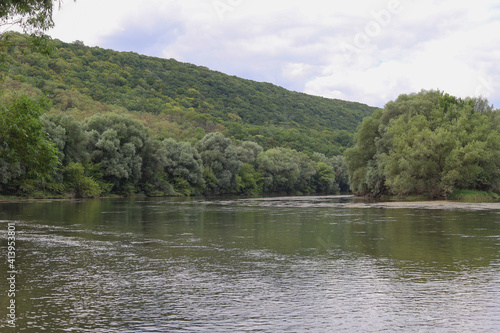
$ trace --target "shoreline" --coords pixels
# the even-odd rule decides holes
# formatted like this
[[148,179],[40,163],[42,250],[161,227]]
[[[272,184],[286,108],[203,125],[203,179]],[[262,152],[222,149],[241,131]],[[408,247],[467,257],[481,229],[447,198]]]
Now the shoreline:
[[408,209],[449,210],[465,209],[468,210],[500,210],[500,202],[473,202],[449,200],[436,200],[434,201],[407,201],[409,202],[401,201],[393,202],[371,203],[362,203],[349,205],[348,208],[374,208],[397,209]]
[[500,202],[471,202],[455,200],[440,200],[410,201],[375,201],[352,195],[331,195],[319,196],[282,196],[258,198],[243,198],[213,201],[203,200],[197,201],[199,204],[248,207],[265,207],[288,208],[343,208],[362,209],[369,208],[392,209],[403,209],[456,210],[460,209],[471,210],[500,210]]
[[[186,201],[185,204],[191,204],[195,203],[211,205],[222,205],[248,207],[266,207],[329,208],[348,208],[359,209],[370,208],[393,209],[429,209],[454,210],[458,209],[477,210],[500,210],[500,202],[496,201],[473,202],[462,200],[382,200],[379,201],[358,196],[352,195],[341,194],[339,195],[308,195],[302,196],[292,195],[288,196],[280,195],[260,197],[255,197],[235,196],[231,198],[227,196],[203,196],[181,197],[170,196],[160,197],[152,197],[157,199],[176,198],[190,198],[195,199]],[[49,202],[72,202],[92,200],[147,198],[139,194],[134,196],[109,196],[94,198],[42,198],[0,197],[0,203],[26,203]]]

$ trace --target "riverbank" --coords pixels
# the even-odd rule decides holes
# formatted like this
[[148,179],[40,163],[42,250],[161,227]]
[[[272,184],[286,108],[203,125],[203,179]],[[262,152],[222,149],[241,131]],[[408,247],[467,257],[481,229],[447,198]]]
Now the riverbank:
[[32,202],[55,201],[67,201],[88,200],[92,200],[120,198],[144,198],[147,196],[138,194],[138,195],[125,196],[115,195],[108,195],[99,197],[89,198],[77,198],[73,196],[56,196],[50,197],[52,196],[42,197],[30,197],[10,196],[0,195],[0,202]]
[[[458,200],[423,200],[419,198],[410,198],[407,200],[396,200],[393,198],[386,198],[382,200],[369,199],[352,195],[312,195],[310,196],[281,196],[259,197],[237,197],[219,196],[215,201],[213,196],[209,197],[191,197],[191,200],[185,202],[179,201],[178,204],[191,204],[195,202],[202,205],[220,205],[224,206],[261,207],[278,207],[315,208],[340,208],[355,208],[412,209],[440,209],[455,210],[459,209],[476,210],[500,210],[500,201],[484,200],[484,202],[472,202],[466,199]],[[0,202],[36,202],[59,201],[87,200],[89,199],[63,198],[46,198],[40,199],[26,198],[11,196],[0,196]],[[135,196],[110,196],[95,198],[97,200],[105,199],[128,198],[138,198],[143,199],[147,197],[139,194]],[[167,198],[173,197],[158,197],[158,199]]]

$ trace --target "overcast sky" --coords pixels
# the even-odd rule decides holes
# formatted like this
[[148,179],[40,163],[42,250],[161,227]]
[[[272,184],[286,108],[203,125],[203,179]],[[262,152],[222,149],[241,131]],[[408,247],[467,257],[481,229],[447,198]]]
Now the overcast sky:
[[328,97],[360,102],[379,107],[403,93],[417,92],[423,89],[439,89],[459,97],[485,96],[496,108],[500,107],[500,1],[471,0],[352,0],[346,1],[304,0],[143,0],[66,0],[61,9],[55,13],[55,28],[48,33],[53,37],[69,43],[79,39],[87,45],[132,52],[191,63],[252,80],[270,82],[292,90]]

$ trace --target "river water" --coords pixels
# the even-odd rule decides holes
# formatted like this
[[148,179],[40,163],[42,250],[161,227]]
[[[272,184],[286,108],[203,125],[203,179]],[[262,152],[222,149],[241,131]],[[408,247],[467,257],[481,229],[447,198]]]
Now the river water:
[[[348,197],[302,197],[298,198],[238,199],[160,198],[0,203],[0,219],[2,258],[0,262],[0,332],[500,332],[500,205],[406,205],[357,203]],[[15,230],[15,295],[9,295],[10,278],[7,245],[8,230]],[[8,306],[15,300],[14,327],[7,320]]]

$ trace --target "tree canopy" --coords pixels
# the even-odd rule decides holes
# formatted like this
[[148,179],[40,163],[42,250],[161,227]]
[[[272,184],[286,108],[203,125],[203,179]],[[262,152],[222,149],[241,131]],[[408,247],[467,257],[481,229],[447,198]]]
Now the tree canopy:
[[460,99],[438,91],[423,91],[417,94],[403,95],[385,105],[384,110],[378,111],[363,121],[355,137],[355,145],[345,153],[352,189],[356,194],[367,194],[376,196],[387,193],[405,196],[412,194],[423,195],[431,198],[444,197],[458,189],[472,189],[486,191],[498,191],[500,187],[500,140],[497,111],[493,111],[485,99],[479,98]]
[[150,196],[216,194],[311,193],[337,193],[341,187],[337,182],[333,159],[317,153],[313,160],[305,154],[289,148],[272,148],[266,151],[257,143],[249,141],[234,141],[217,132],[207,134],[194,144],[169,138],[158,138],[138,120],[126,114],[112,113],[96,114],[80,122],[69,114],[44,114],[50,104],[47,99],[34,99],[23,94],[0,106],[0,194],[24,195],[31,197],[95,197],[104,194],[114,194],[127,195],[141,193]]
[[0,189],[12,187],[24,187],[30,180],[41,181],[45,181],[50,178],[56,167],[58,162],[56,145],[48,139],[44,127],[40,118],[48,106],[48,102],[45,98],[38,101],[34,101],[24,96],[19,96],[10,102],[0,106]]
[[55,40],[51,42],[58,51],[45,56],[19,46],[28,43],[25,35],[11,33],[6,36],[10,45],[1,52],[7,59],[6,81],[2,87],[6,94],[12,91],[49,95],[53,103],[53,112],[63,112],[81,120],[98,113],[113,111],[129,113],[149,127],[158,136],[180,140],[199,140],[209,133],[217,131],[232,139],[256,142],[265,149],[276,147],[285,147],[308,153],[319,152],[331,157],[340,154],[353,143],[353,133],[363,117],[371,114],[377,109],[363,104],[319,97],[290,91],[268,83],[262,83],[231,76],[202,67],[167,59],[149,57],[129,52],[118,52],[95,47],[87,47],[80,42],[66,43]]

